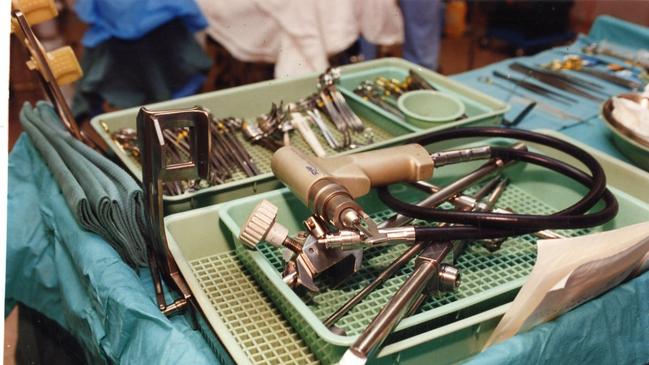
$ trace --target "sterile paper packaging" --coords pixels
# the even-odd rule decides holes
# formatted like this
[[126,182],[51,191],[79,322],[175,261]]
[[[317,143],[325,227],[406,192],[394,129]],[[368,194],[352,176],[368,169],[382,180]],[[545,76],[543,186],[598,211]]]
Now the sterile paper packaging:
[[538,241],[537,261],[528,279],[519,292],[508,311],[503,317],[484,348],[503,341],[538,324],[548,321],[619,284],[631,276],[639,273],[648,266],[649,250],[649,221],[615,230],[573,238]]
[[641,94],[643,98],[639,103],[625,98],[613,97],[612,101],[613,105],[612,116],[627,128],[635,133],[639,137],[649,142],[649,84],[645,87],[645,91]]

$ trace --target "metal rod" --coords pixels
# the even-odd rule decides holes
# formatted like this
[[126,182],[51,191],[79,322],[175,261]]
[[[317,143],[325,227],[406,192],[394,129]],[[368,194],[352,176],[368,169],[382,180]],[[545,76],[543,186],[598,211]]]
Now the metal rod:
[[452,247],[452,242],[431,243],[425,252],[430,250],[431,254],[421,255],[415,270],[378,314],[374,318],[365,330],[343,356],[339,364],[356,364],[363,363],[377,351],[380,346],[417,300],[433,276],[438,273],[441,263]]
[[[439,190],[417,204],[419,206],[428,207],[432,207],[440,204],[447,200],[454,195],[459,193],[471,185],[512,163],[512,161],[506,162],[498,158],[490,160],[479,168]],[[381,228],[401,226],[411,222],[413,218],[399,214],[396,214],[378,226]],[[526,148],[525,144],[521,143],[517,143],[511,148],[522,149]]]
[[570,101],[572,103],[578,103],[578,100],[561,94],[550,89],[544,87],[525,80],[520,78],[516,78],[502,73],[494,70],[492,73],[495,77],[505,80],[534,93],[558,102]]
[[420,242],[411,246],[396,259],[369,284],[357,293],[332,314],[323,322],[326,327],[330,327],[334,324],[375,289],[382,284],[420,252],[428,243]]
[[[428,243],[420,242],[411,246],[396,259],[370,283],[346,302],[323,322],[326,327],[331,327],[341,318],[375,289],[382,284],[426,247]],[[494,189],[498,189],[502,180],[500,177],[496,177],[483,186],[475,195],[475,199],[479,200]],[[460,210],[472,210],[468,206],[464,205]],[[494,193],[499,197],[502,192]],[[488,209],[489,205],[485,205],[484,209]],[[496,198],[492,204],[495,204]],[[440,226],[446,225],[442,223]]]
[[[455,197],[451,201],[452,204],[461,209],[474,209],[484,211],[489,210],[486,204],[476,201],[473,197],[465,195],[460,195]],[[534,236],[541,239],[551,239],[564,238],[566,237],[551,230],[544,230],[531,234]],[[507,214],[513,214],[512,210],[500,208],[495,208],[490,210],[494,212],[494,213]],[[427,185],[432,192],[439,191],[442,189],[435,185],[427,183]]]
[[481,187],[473,196],[473,197],[476,201],[480,201],[481,200],[491,192],[492,192],[494,188],[498,185],[501,180],[502,179],[500,175],[499,175],[490,180]]
[[[453,248],[453,243],[449,242],[430,243],[422,253],[417,260],[415,270],[373,320],[344,355],[340,364],[363,363],[377,351],[380,346],[405,315],[413,312],[424,302],[427,295],[424,291],[434,277],[442,272],[442,263],[444,259]],[[507,183],[507,179],[501,179],[487,200],[485,209],[492,209],[504,190]],[[439,282],[434,288],[428,290],[439,290]],[[455,281],[455,287],[459,282],[459,275]]]

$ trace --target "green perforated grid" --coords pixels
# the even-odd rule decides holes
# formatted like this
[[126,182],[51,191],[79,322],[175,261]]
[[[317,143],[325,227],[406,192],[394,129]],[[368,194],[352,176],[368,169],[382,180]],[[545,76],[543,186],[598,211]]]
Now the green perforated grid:
[[190,262],[193,272],[215,309],[252,363],[257,364],[318,364],[317,360],[299,336],[290,325],[274,307],[268,298],[241,264],[233,250],[199,259]]
[[[464,254],[459,258],[457,265],[461,270],[463,278],[461,287],[455,292],[431,297],[420,307],[419,312],[430,310],[461,299],[470,297],[528,275],[534,264],[536,256],[536,238],[529,236],[523,236],[507,240],[499,251],[490,253],[480,245],[468,245]],[[360,271],[338,288],[325,290],[310,297],[307,305],[322,321],[326,318],[357,292],[364,287],[385,267],[400,255],[407,246],[399,245],[387,248],[370,249],[365,251],[363,266]],[[337,322],[337,326],[343,328],[348,336],[359,334],[392,296],[413,270],[413,261],[373,292],[346,315]],[[515,186],[510,185],[499,200],[498,206],[512,209],[522,213],[548,214],[555,210]],[[280,250],[268,245],[262,245],[258,248],[279,273],[283,270],[283,263]],[[382,221],[393,214],[390,210],[370,213],[377,222]],[[569,236],[585,234],[586,230],[564,231],[562,233]],[[425,222],[415,222],[420,225]]]
[[[253,144],[244,139],[241,133],[236,133],[236,137],[243,145],[250,155],[262,174],[271,172],[270,164],[273,153],[269,150],[259,145]],[[374,123],[361,117],[368,133],[370,130],[373,137],[372,142],[376,143],[383,142],[396,136],[391,134]],[[297,130],[290,131],[290,143],[301,151],[313,154],[311,149]],[[317,126],[312,125],[311,127],[327,154],[332,155],[339,153],[331,148],[327,143]],[[360,133],[352,133],[352,139],[354,144],[361,146],[370,143],[365,131]],[[248,176],[241,170],[237,168],[230,178],[225,180],[224,183],[242,180]],[[335,136],[337,141],[343,141],[342,135],[327,118],[323,113],[321,113],[327,124],[330,130]],[[139,165],[139,160],[131,156],[132,160]]]

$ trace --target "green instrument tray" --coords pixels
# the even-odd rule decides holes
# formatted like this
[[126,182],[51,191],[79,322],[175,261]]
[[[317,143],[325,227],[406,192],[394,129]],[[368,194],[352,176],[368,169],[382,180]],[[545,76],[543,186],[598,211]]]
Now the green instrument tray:
[[[303,76],[262,82],[193,96],[146,106],[151,109],[164,109],[190,107],[200,105],[209,109],[218,118],[231,117],[253,118],[270,110],[271,103],[296,101],[315,92],[318,74],[314,73]],[[227,201],[261,192],[277,189],[282,186],[274,177],[270,171],[270,160],[273,154],[263,147],[245,142],[241,136],[239,137],[263,173],[249,178],[241,172],[235,174],[224,183],[181,195],[164,197],[166,213],[174,213]],[[353,110],[374,133],[374,143],[344,153],[350,153],[392,145],[420,133],[420,129],[411,126],[367,105],[364,101],[345,93],[346,99]],[[421,72],[435,81],[436,84],[463,96],[463,100],[479,104],[481,109],[469,118],[435,127],[435,129],[480,125],[496,125],[500,123],[503,114],[508,110],[508,106],[500,101],[467,88],[452,80],[427,70]],[[139,162],[112,140],[111,133],[122,128],[135,128],[139,107],[95,116],[90,123],[109,147],[111,153],[116,155],[135,177],[141,180],[141,168]],[[351,77],[357,74],[363,74],[374,69],[396,69],[405,70],[418,66],[401,59],[381,59],[341,67],[342,78]],[[304,151],[311,153],[304,141],[299,133],[292,133],[291,143]],[[334,154],[318,131],[318,138],[328,154]],[[360,142],[365,141],[358,135],[353,135],[354,140]],[[336,134],[335,128],[330,129]]]
[[[408,74],[410,69],[415,70],[441,92],[456,97],[464,104],[466,117],[463,121],[481,119],[492,110],[488,101],[484,99],[483,94],[473,89],[459,85],[449,84],[444,76],[419,66],[398,63],[381,66],[358,72],[343,74],[339,82],[339,87],[341,91],[347,99],[374,111],[378,114],[388,119],[401,123],[405,123],[408,127],[418,131],[425,130],[417,126],[412,125],[404,121],[397,116],[381,108],[375,104],[354,93],[353,90],[362,82],[366,80],[373,80],[380,76],[390,79],[403,80]],[[447,124],[442,122],[439,126]]]
[[[267,199],[280,208],[279,219],[293,233],[300,229],[302,220],[309,212],[285,188],[221,204],[166,217],[167,235],[172,253],[189,284],[208,322],[232,358],[238,363],[334,363],[351,343],[410,272],[411,267],[406,267],[339,321],[338,325],[347,331],[347,336],[335,335],[322,325],[323,320],[400,252],[404,246],[366,253],[364,269],[342,287],[323,291],[306,303],[282,282],[280,274],[281,262],[274,250],[265,245],[258,252],[246,251],[236,240],[240,226],[259,199]],[[414,315],[402,321],[374,362],[414,364],[433,360],[445,363],[457,362],[479,351],[533,266],[536,252],[534,238],[524,237],[508,240],[501,251],[491,254],[477,246],[469,249],[458,264],[463,270],[463,285],[457,293],[432,298]],[[501,199],[499,205],[525,212],[544,213],[562,207],[580,195],[582,189],[561,176],[532,167],[521,167],[506,170],[513,182]],[[620,202],[620,213],[613,221],[592,231],[612,229],[639,222],[649,214],[649,192],[639,187],[649,184],[649,174],[587,148],[602,164],[609,177],[609,184]],[[377,219],[386,217],[389,213],[372,194],[359,201]],[[438,169],[433,182],[443,184],[467,170],[451,166]],[[400,196],[415,200],[420,197],[404,188],[395,189]],[[531,144],[534,149],[556,156],[551,150]],[[571,157],[562,156],[566,160],[573,161]],[[559,133],[547,132],[563,138]]]

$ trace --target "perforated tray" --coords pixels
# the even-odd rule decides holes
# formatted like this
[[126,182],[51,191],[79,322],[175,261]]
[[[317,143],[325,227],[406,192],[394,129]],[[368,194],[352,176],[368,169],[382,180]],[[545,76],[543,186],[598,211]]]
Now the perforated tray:
[[[256,253],[239,245],[236,250],[242,261],[319,358],[326,363],[337,361],[344,351],[391,297],[412,271],[412,263],[397,274],[339,321],[337,325],[347,331],[345,336],[336,335],[323,326],[322,321],[369,281],[404,250],[405,246],[367,250],[362,269],[339,288],[325,290],[304,298],[298,297],[281,279],[282,264],[281,251],[269,245],[261,245]],[[507,240],[500,251],[492,253],[477,245],[471,245],[460,258],[458,266],[462,269],[463,285],[454,293],[428,298],[418,313],[400,321],[391,340],[417,335],[433,323],[437,326],[455,321],[511,300],[534,265],[536,254],[535,239],[526,236]],[[577,200],[583,189],[567,179],[528,165],[524,170],[520,168],[507,169],[506,173],[515,183],[508,187],[497,206],[512,209],[521,213],[538,214],[555,212],[568,202]],[[238,237],[241,227],[254,207],[260,200],[265,199],[279,207],[278,220],[294,234],[302,228],[302,220],[309,216],[307,208],[286,189],[225,203],[220,210],[221,218],[234,237]],[[617,192],[622,207],[617,218],[603,227],[594,227],[593,232],[638,222],[640,216],[649,214],[648,206]],[[380,221],[391,214],[373,193],[357,200],[367,213]],[[459,164],[440,169],[435,182],[442,185],[477,167],[480,163],[474,163],[471,169]],[[415,189],[403,184],[398,192],[402,199],[414,202],[425,197]],[[564,231],[567,236],[586,233],[584,231]],[[498,140],[488,140],[491,145]]]
[[[465,307],[485,300],[490,290],[496,289],[491,295],[500,294],[498,287],[527,276],[533,267],[536,257],[536,238],[527,235],[507,240],[499,251],[490,253],[480,245],[470,245],[457,262],[457,267],[461,270],[463,279],[460,288],[454,292],[432,297],[422,304],[418,313],[428,312],[428,321],[448,313],[450,307],[438,312],[438,316],[432,316],[430,312],[435,309],[451,303]],[[362,269],[339,287],[316,294],[309,298],[307,305],[320,320],[324,320],[347,300],[364,287],[375,277],[379,269],[387,266],[406,250],[407,246],[403,244],[387,248],[370,249],[365,251]],[[343,329],[351,336],[361,333],[371,320],[387,302],[414,270],[414,259],[382,286],[373,292],[349,313],[337,322],[337,326]],[[540,214],[552,213],[554,209],[516,186],[509,186],[499,201],[498,207],[508,207],[516,211]],[[281,250],[269,245],[262,245],[259,249],[262,254],[278,273],[283,272],[284,264]],[[388,209],[369,213],[378,224],[394,213]],[[570,236],[585,234],[587,230],[562,231],[563,235]],[[413,190],[408,190],[412,202],[419,200]],[[415,224],[424,226],[430,224],[415,220]],[[415,324],[420,320],[412,317],[409,321]],[[271,198],[277,195],[268,194]],[[292,199],[289,204],[295,204]],[[410,326],[400,326],[404,329]]]
[[[312,353],[320,351],[329,344],[322,340],[315,341],[315,348],[308,349],[306,342],[314,342],[304,332],[316,333],[302,318],[303,311],[291,310],[288,314],[281,314],[275,298],[271,299],[267,292],[260,289],[256,281],[233,253],[234,241],[219,214],[221,204],[170,216],[165,219],[168,239],[172,254],[189,284],[211,328],[234,361],[242,364],[257,363],[267,358],[266,363],[310,363],[316,360]],[[427,322],[425,328],[412,327],[414,332],[401,331],[401,336],[394,335],[372,363],[420,364],[424,362],[447,363],[457,362],[479,351],[507,307],[507,303],[515,294],[515,288],[509,295],[495,296],[493,300],[482,301],[470,311],[451,312],[435,321]],[[615,192],[621,203],[620,215],[606,229],[635,223],[648,215],[647,205],[629,194],[649,203],[649,191],[645,188],[649,182],[649,174],[598,152],[590,150],[602,164],[608,176],[609,184],[618,188]],[[519,254],[509,257],[509,263],[515,271],[513,286],[518,287],[525,279],[515,277],[530,267],[529,255],[534,246],[530,241],[523,245]],[[531,172],[528,179],[517,179],[516,187],[525,192],[543,192],[538,186],[546,184],[544,175]],[[567,194],[552,194],[542,206],[565,206],[566,200],[578,193],[574,192]],[[464,280],[462,291],[473,292],[472,283],[481,286],[482,274]],[[465,263],[480,270],[487,276],[491,274],[489,263],[479,260]],[[356,310],[376,310],[376,303],[369,304],[367,299]],[[516,191],[509,189],[501,201],[506,207],[511,196],[517,197]],[[452,177],[452,172],[437,175],[440,184]],[[344,326],[357,331],[361,324],[340,322]],[[397,283],[390,282],[384,288],[395,291]],[[444,302],[426,304],[441,305],[438,309],[450,307]],[[261,314],[265,321],[248,320]],[[336,346],[349,346],[344,342],[337,342]],[[563,190],[571,191],[574,187],[564,186]],[[317,317],[329,315],[324,310]],[[525,207],[521,209],[541,209],[538,207]],[[323,363],[330,363],[325,356]],[[558,136],[562,135],[552,132],[546,132]],[[332,301],[325,305],[334,305]]]
[[[247,356],[255,364],[263,365],[278,364],[318,364],[317,360],[290,325],[272,305],[270,301],[247,273],[238,259],[235,253],[230,251],[217,254],[189,262],[193,271],[200,282],[211,303]],[[223,303],[230,304],[224,307]]]
[[[153,110],[192,107],[198,104],[207,108],[218,118],[231,117],[253,118],[269,111],[272,103],[296,101],[315,92],[318,74],[314,73],[297,77],[267,81],[193,96],[145,106]],[[280,188],[281,184],[270,174],[269,163],[272,154],[260,146],[245,144],[263,173],[253,177],[246,177],[241,171],[224,183],[181,195],[164,197],[166,213],[173,213],[210,205],[253,194]],[[356,98],[345,98],[355,113],[374,131],[375,139],[373,145],[357,148],[355,152],[396,144],[417,134],[420,129],[394,119],[374,108],[368,108],[367,104]],[[426,76],[434,78],[436,83],[465,97],[483,106],[482,112],[460,121],[443,124],[432,129],[439,129],[473,125],[497,125],[508,108],[506,104],[481,93],[467,88],[452,80],[428,70],[422,69]],[[131,172],[135,176],[141,179],[141,168],[138,161],[120,148],[111,138],[111,133],[122,128],[135,128],[139,107],[98,115],[91,120],[91,125],[111,150]],[[387,67],[406,69],[419,66],[404,60],[388,58],[354,64],[341,67],[342,76],[352,75],[376,68]],[[310,149],[306,146],[299,133],[293,132],[291,140],[299,148],[310,153]],[[316,132],[328,153],[334,153],[327,146],[322,136]],[[356,142],[366,142],[359,133],[352,136]]]

